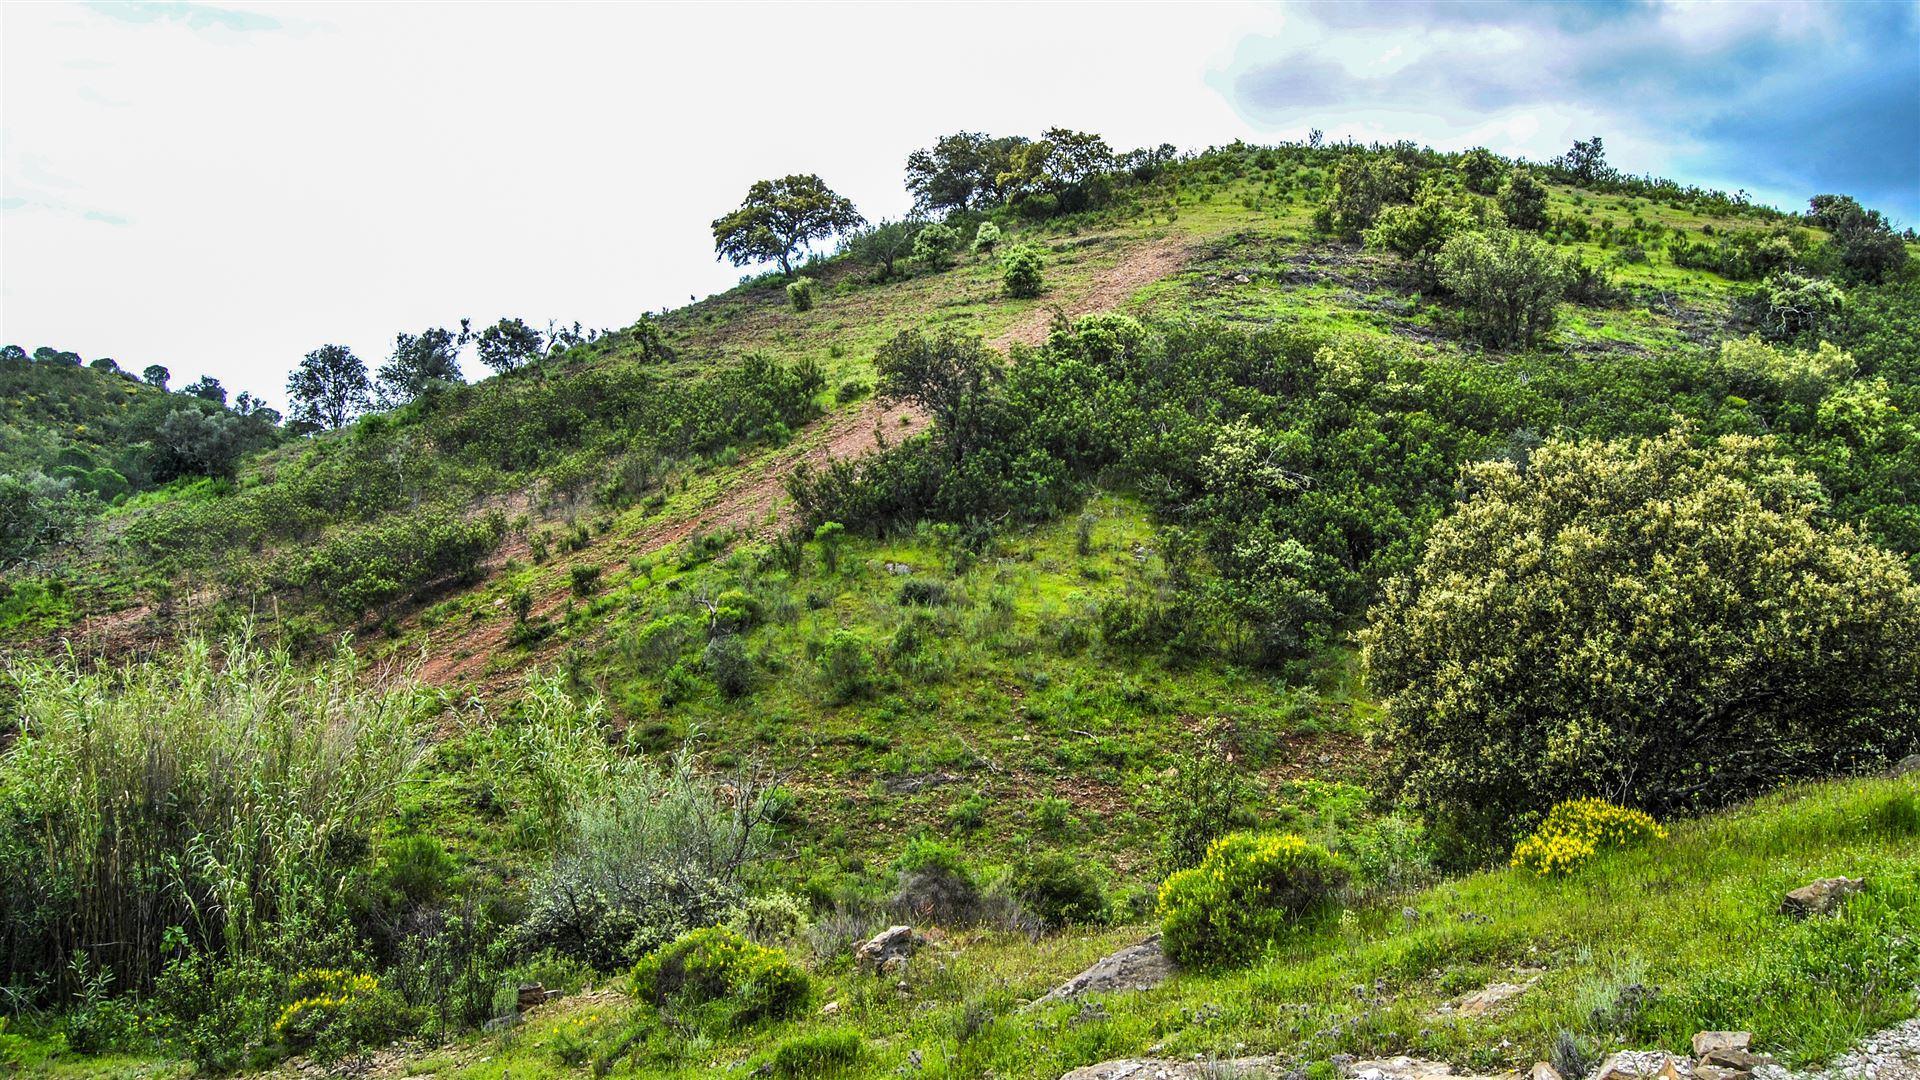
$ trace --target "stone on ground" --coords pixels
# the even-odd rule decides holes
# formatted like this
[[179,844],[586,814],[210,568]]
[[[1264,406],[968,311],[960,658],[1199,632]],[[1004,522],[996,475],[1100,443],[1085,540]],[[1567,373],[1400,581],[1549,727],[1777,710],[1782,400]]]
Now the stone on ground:
[[1782,914],[1804,917],[1827,914],[1837,909],[1850,897],[1864,889],[1864,880],[1841,876],[1817,880],[1787,893],[1780,908]]
[[1286,1073],[1274,1057],[1261,1056],[1240,1058],[1183,1060],[1155,1058],[1128,1058],[1111,1060],[1075,1069],[1065,1074],[1060,1080],[1230,1080],[1276,1080]]
[[1145,940],[1104,957],[1085,970],[1053,989],[1032,1004],[1036,1007],[1060,1001],[1076,999],[1088,993],[1147,990],[1160,985],[1174,972],[1174,965],[1161,948],[1160,935],[1156,934]]

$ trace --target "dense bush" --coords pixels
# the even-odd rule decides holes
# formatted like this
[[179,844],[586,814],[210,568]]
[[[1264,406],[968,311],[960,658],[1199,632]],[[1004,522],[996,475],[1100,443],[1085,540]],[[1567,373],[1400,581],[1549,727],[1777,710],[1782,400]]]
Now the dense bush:
[[273,1032],[288,1048],[305,1053],[324,1064],[352,1053],[383,1046],[412,1027],[405,1005],[373,975],[330,969],[309,969],[299,972],[289,981],[285,1004],[274,1023]]
[[520,741],[525,767],[533,772],[554,839],[554,855],[531,885],[531,909],[522,932],[532,946],[549,948],[604,968],[624,963],[690,929],[723,922],[743,894],[743,876],[763,857],[777,803],[768,778],[749,768],[718,777],[705,773],[691,747],[683,747],[663,763],[612,755],[598,729],[598,711],[578,705],[561,686],[545,680],[537,685]]
[[1018,299],[1025,299],[1039,296],[1044,286],[1043,277],[1044,264],[1040,250],[1033,245],[1023,243],[1008,249],[1002,260],[1002,290],[1007,297]]
[[1519,230],[1537,232],[1545,228],[1548,221],[1547,211],[1548,191],[1527,169],[1514,169],[1500,188],[1497,202],[1509,227]]
[[1732,802],[1785,779],[1850,771],[1910,752],[1920,743],[1920,591],[1899,560],[1848,531],[1824,532],[1815,525],[1820,489],[1756,439],[1729,436],[1701,444],[1678,432],[1636,442],[1550,443],[1533,453],[1527,469],[1493,462],[1467,470],[1468,498],[1433,530],[1418,569],[1388,590],[1363,637],[1369,680],[1385,702],[1394,773],[1407,796],[1483,843],[1511,839],[1508,823],[1569,797],[1596,794],[1660,813]]
[[951,265],[954,251],[958,248],[961,239],[957,230],[943,223],[926,224],[917,234],[913,246],[913,257],[915,261],[933,270],[943,270]]
[[1016,865],[1011,882],[1014,894],[1024,906],[1049,927],[1098,924],[1105,921],[1107,912],[1105,890],[1085,859],[1068,853],[1049,851],[1029,855]]
[[1474,223],[1472,215],[1441,190],[1424,189],[1414,203],[1383,207],[1364,236],[1369,246],[1391,251],[1405,259],[1423,284],[1431,286],[1437,279],[1437,259],[1442,248],[1451,237],[1472,227]]
[[805,972],[781,951],[756,944],[725,927],[715,926],[690,931],[641,960],[632,971],[635,996],[684,1022],[723,1028],[738,1028],[794,1015],[807,1004],[811,986]]
[[1633,846],[1666,836],[1666,832],[1646,812],[1624,808],[1598,798],[1584,798],[1555,804],[1538,829],[1515,846],[1510,861],[1513,867],[1530,870],[1541,877],[1572,874],[1603,852]]
[[1772,341],[1787,342],[1827,335],[1841,323],[1846,299],[1841,289],[1826,280],[1785,271],[1770,276],[1763,286],[1746,295],[1739,303],[1741,314],[1764,336]]
[[1002,237],[1002,232],[999,226],[992,221],[983,221],[977,230],[972,245],[973,251],[978,254],[990,254],[999,243]]
[[813,279],[802,276],[795,279],[787,284],[786,292],[790,307],[797,313],[803,313],[812,310],[815,300],[815,292]]
[[1343,863],[1327,851],[1296,836],[1273,833],[1233,833],[1214,842],[1198,866],[1172,874],[1161,887],[1157,904],[1165,952],[1179,965],[1204,968],[1247,963],[1292,930],[1302,920],[1332,905],[1349,876]]
[[1374,222],[1384,208],[1413,201],[1419,171],[1395,154],[1367,154],[1347,157],[1335,168],[1332,192],[1320,215],[1320,223],[1345,238],[1357,240]]
[[1464,232],[1455,234],[1442,245],[1437,257],[1439,282],[1463,302],[1469,320],[1487,342],[1498,345],[1531,345],[1550,332],[1555,320],[1555,308],[1566,292],[1570,274],[1566,260],[1543,241],[1518,230],[1499,230],[1491,232]]

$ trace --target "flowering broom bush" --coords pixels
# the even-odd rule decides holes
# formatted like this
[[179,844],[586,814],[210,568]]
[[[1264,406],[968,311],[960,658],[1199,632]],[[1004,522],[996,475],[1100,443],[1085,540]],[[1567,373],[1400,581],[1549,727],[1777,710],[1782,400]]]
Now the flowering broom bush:
[[1539,876],[1565,876],[1578,870],[1604,851],[1625,848],[1668,836],[1667,831],[1645,812],[1624,808],[1594,797],[1557,803],[1537,831],[1519,842],[1514,849],[1510,865],[1532,871]]
[[1161,887],[1158,903],[1165,952],[1184,966],[1214,967],[1246,963],[1305,917],[1329,905],[1350,876],[1344,863],[1326,849],[1289,833],[1232,833],[1211,843],[1199,866],[1172,874]]

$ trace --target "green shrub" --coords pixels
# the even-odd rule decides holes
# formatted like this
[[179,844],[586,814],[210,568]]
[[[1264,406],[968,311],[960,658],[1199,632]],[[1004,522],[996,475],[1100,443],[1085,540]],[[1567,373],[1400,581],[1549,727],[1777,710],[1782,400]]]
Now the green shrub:
[[1332,193],[1317,218],[1317,223],[1349,239],[1359,239],[1363,232],[1372,226],[1384,207],[1412,202],[1419,177],[1415,169],[1392,154],[1364,154],[1347,157],[1335,168]]
[[977,230],[972,246],[975,253],[982,254],[990,254],[1002,239],[1002,232],[998,225],[991,221],[983,221]]
[[1350,876],[1343,862],[1324,848],[1292,835],[1273,833],[1233,833],[1214,842],[1198,866],[1174,873],[1161,886],[1157,908],[1166,952],[1177,964],[1201,968],[1241,964],[1253,959],[1306,918],[1330,906]]
[[413,1021],[403,1003],[374,976],[333,969],[307,969],[289,979],[285,1004],[273,1025],[273,1033],[291,1050],[304,1051],[320,1062],[334,1061],[351,1053],[384,1046],[411,1028]]
[[1023,859],[1015,868],[1011,882],[1014,895],[1049,927],[1100,924],[1107,920],[1107,901],[1101,882],[1092,870],[1089,860],[1062,852],[1041,852]]
[[809,911],[802,900],[784,891],[745,898],[737,906],[728,925],[751,941],[767,946],[783,946],[803,940],[809,925]]
[[803,313],[811,310],[815,302],[815,288],[812,279],[805,277],[799,277],[786,285],[786,295],[793,311]]
[[1514,229],[1535,232],[1545,229],[1548,221],[1547,213],[1548,193],[1546,187],[1535,178],[1530,170],[1515,168],[1499,189],[1498,204],[1507,224]]
[[690,931],[639,962],[632,973],[635,996],[678,1018],[738,1029],[761,1021],[791,1017],[805,1006],[811,991],[807,974],[780,950],[755,944],[732,929],[717,926]]
[[1362,637],[1369,684],[1384,698],[1391,769],[1410,800],[1487,848],[1512,842],[1511,822],[1568,797],[1623,792],[1631,805],[1663,814],[1722,806],[1787,780],[1866,770],[1920,748],[1920,589],[1900,560],[1848,530],[1822,531],[1816,520],[1824,501],[1816,483],[1776,456],[1769,442],[1733,435],[1697,444],[1685,430],[1637,442],[1550,442],[1532,453],[1526,470],[1504,462],[1472,466],[1462,484],[1472,494],[1433,529],[1418,568],[1389,588]]
[[1530,870],[1539,876],[1564,876],[1578,870],[1602,852],[1629,847],[1666,837],[1666,831],[1644,812],[1627,809],[1597,798],[1584,798],[1556,804],[1539,828],[1515,846],[1509,863],[1514,867]]
[[1553,328],[1556,306],[1565,294],[1570,274],[1566,260],[1540,239],[1518,230],[1506,229],[1489,232],[1459,232],[1449,238],[1439,250],[1437,261],[1438,281],[1465,305],[1470,322],[1484,339],[1494,345],[1533,344]]
[[572,593],[577,597],[587,597],[598,591],[602,570],[601,566],[586,564],[579,564],[570,568],[569,574]]
[[982,895],[977,879],[957,848],[929,837],[919,837],[909,841],[894,865],[899,877],[899,885],[891,903],[895,911],[906,917],[944,926],[968,925],[976,921],[981,907]]
[[1845,296],[1841,289],[1828,281],[1782,270],[1768,278],[1764,285],[1744,298],[1738,305],[1741,314],[1768,340],[1780,342],[1824,336],[1838,327],[1845,308]]
[[704,649],[702,661],[706,671],[723,694],[730,699],[742,697],[752,689],[755,679],[755,665],[743,641],[737,634],[727,633],[710,640]]
[[1394,252],[1406,261],[1423,284],[1432,284],[1435,280],[1437,258],[1444,244],[1454,235],[1471,227],[1473,217],[1442,190],[1427,189],[1412,204],[1386,206],[1377,215],[1373,224],[1364,234],[1366,244],[1371,247]]
[[1002,260],[1002,290],[1007,297],[1018,299],[1038,297],[1043,289],[1043,272],[1044,266],[1040,249],[1028,244],[1020,244],[1008,250]]
[[1468,190],[1481,195],[1494,195],[1498,189],[1506,169],[1500,159],[1486,148],[1476,147],[1466,152],[1461,158],[1460,169],[1463,182]]
[[960,238],[956,230],[942,223],[935,222],[926,225],[919,230],[915,238],[912,251],[914,260],[936,270],[944,269],[951,265],[953,252],[958,246]]
[[843,704],[865,696],[872,689],[875,673],[873,657],[866,640],[854,631],[837,628],[820,648],[818,660],[822,679],[829,691],[834,702]]
[[772,1074],[782,1080],[805,1080],[842,1074],[854,1068],[864,1054],[864,1042],[857,1032],[845,1029],[835,1029],[794,1036],[777,1047],[770,1062]]

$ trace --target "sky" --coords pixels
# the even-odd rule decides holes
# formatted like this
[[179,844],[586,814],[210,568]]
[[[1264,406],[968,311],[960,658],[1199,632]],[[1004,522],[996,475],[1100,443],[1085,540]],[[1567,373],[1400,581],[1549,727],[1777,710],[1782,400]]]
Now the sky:
[[1793,209],[1817,192],[1852,192],[1906,226],[1920,221],[1920,3],[1407,3],[893,5],[339,4],[324,5],[12,4],[0,6],[0,341],[170,367],[176,386],[204,374],[279,403],[287,371],[319,344],[343,343],[377,367],[399,332],[511,316],[609,328],[733,285],[742,271],[714,259],[710,226],[759,178],[815,171],[873,220],[906,212],[901,166],[908,152],[956,129],[1033,135],[1054,124],[1103,133],[1119,148],[1294,139],[1317,127],[1333,139],[1398,140],[1548,158],[1579,138],[1601,134],[1616,167],[1736,190]]

